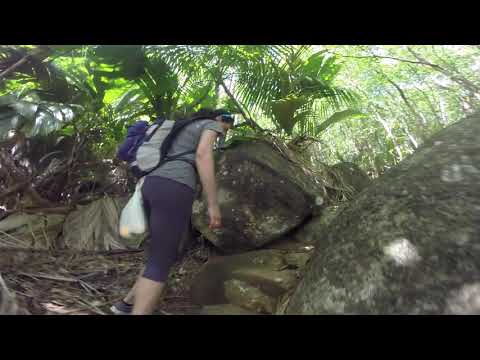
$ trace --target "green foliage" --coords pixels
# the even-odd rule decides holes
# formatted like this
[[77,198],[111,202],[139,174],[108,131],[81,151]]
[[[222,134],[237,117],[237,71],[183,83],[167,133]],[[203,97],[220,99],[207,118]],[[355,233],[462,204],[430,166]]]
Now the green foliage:
[[[309,55],[312,51],[310,46],[302,46],[298,47],[291,47],[289,53],[282,59],[265,59],[266,55],[260,53],[258,59],[248,67],[248,71],[241,72],[237,80],[239,88],[239,99],[253,108],[261,109],[266,115],[271,117],[279,129],[283,130],[289,135],[293,134],[295,126],[298,125],[297,135],[313,134],[308,131],[321,119],[325,120],[328,112],[335,111],[347,107],[356,105],[356,97],[351,91],[333,86],[333,81],[340,69],[334,58],[323,51],[319,51]],[[320,108],[320,111],[314,111],[314,105]]]
[[75,108],[56,103],[38,102],[34,102],[21,100],[12,95],[0,96],[0,139],[4,139],[8,138],[10,130],[21,131],[29,137],[39,135],[46,135],[52,132],[60,129],[74,119],[75,115]]
[[468,83],[478,86],[479,79],[475,69],[479,68],[479,48],[471,46],[328,46],[328,52],[336,55],[344,68],[335,79],[339,85],[348,85],[360,95],[359,110],[369,116],[360,121],[352,120],[343,121],[327,129],[323,135],[322,159],[332,163],[338,161],[339,157],[358,163],[375,175],[380,174],[406,157],[438,130],[462,118],[467,114],[478,110],[480,95],[474,93]]
[[[325,118],[329,111],[338,110],[355,104],[356,99],[353,92],[333,86],[333,81],[340,68],[333,57],[323,52],[313,52],[311,46],[292,46],[241,45],[237,46],[169,46],[155,49],[176,72],[189,76],[195,72],[203,74],[206,79],[215,84],[228,83],[232,84],[231,91],[247,113],[256,112],[269,118],[276,125],[277,129],[284,131],[291,136],[296,125],[300,125],[296,133],[303,134],[311,128],[303,125],[307,121],[311,124]],[[320,115],[312,112],[314,103],[320,104],[323,111]],[[229,108],[241,112],[236,103],[230,98]]]
[[159,116],[177,119],[203,107],[223,107],[236,114],[241,125],[230,136],[227,145],[273,132],[276,137],[289,140],[314,138],[310,153],[314,161],[334,163],[340,160],[356,162],[375,176],[404,159],[434,133],[480,107],[480,50],[477,46],[346,46],[272,45],[132,45],[127,46],[111,45],[52,45],[46,46],[20,45],[16,46],[0,46],[0,137],[5,138],[10,129],[19,129],[30,136],[57,130],[86,137],[102,156],[111,156],[126,133],[126,126],[139,119],[153,119]]
[[366,118],[367,116],[365,114],[355,110],[349,109],[341,111],[335,113],[322,123],[317,126],[315,130],[315,134],[317,135],[326,130],[328,127],[333,125],[345,119],[350,118]]

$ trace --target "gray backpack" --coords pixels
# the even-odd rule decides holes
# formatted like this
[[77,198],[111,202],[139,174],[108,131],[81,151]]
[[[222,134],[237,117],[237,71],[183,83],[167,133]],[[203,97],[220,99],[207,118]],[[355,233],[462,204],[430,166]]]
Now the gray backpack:
[[134,153],[133,160],[129,165],[134,175],[139,178],[149,174],[166,162],[175,160],[184,161],[192,165],[196,171],[195,163],[186,159],[181,159],[181,157],[187,154],[195,153],[195,149],[178,154],[174,156],[167,156],[173,142],[177,135],[188,125],[199,120],[205,120],[205,117],[175,121],[169,120],[158,121],[148,127],[140,144]]

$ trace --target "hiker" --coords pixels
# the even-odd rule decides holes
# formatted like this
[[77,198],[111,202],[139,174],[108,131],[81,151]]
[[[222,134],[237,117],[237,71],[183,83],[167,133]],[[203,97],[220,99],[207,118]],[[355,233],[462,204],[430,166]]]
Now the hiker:
[[169,274],[169,270],[176,261],[178,245],[189,224],[197,183],[197,173],[207,198],[208,205],[209,227],[213,229],[221,227],[221,216],[217,198],[217,193],[214,166],[213,148],[216,140],[225,136],[228,130],[233,126],[234,120],[233,115],[222,109],[217,110],[202,110],[192,116],[195,120],[184,127],[175,137],[168,151],[168,157],[172,158],[179,154],[186,154],[164,163],[146,176],[142,188],[142,195],[149,225],[150,238],[145,268],[130,291],[124,299],[114,304],[111,309],[115,314],[131,314],[135,315],[152,314],[155,310]]

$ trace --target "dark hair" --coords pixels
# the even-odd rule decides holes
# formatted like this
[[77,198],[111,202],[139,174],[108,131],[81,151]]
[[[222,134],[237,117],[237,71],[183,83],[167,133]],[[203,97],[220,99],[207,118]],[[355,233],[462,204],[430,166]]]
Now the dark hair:
[[222,115],[228,115],[232,120],[232,124],[233,122],[233,117],[228,110],[224,109],[216,109],[214,110],[210,108],[203,108],[198,111],[192,114],[189,118],[194,119],[192,118],[206,117],[204,118],[215,119],[217,116]]
[[228,110],[224,109],[217,109],[213,111],[214,117],[216,117],[220,115],[226,114],[230,114],[230,112]]

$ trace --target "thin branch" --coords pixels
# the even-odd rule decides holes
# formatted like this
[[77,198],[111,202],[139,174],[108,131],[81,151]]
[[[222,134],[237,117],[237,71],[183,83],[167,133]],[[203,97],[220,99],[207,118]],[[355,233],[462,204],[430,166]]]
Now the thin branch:
[[45,48],[43,47],[39,47],[34,50],[30,53],[24,56],[19,60],[12,65],[1,73],[0,74],[0,81],[2,81],[5,77],[11,73],[19,67],[24,64],[31,58],[40,54],[43,52],[45,52]]
[[419,125],[423,128],[424,128],[424,124],[421,118],[418,113],[408,99],[403,91],[398,84],[397,84],[387,76],[384,73],[383,75],[388,82],[395,87],[403,101],[410,110],[417,120],[418,124]]
[[25,192],[25,193],[30,195],[33,201],[41,206],[52,207],[54,204],[50,201],[46,199],[43,198],[32,186],[32,184],[31,183],[29,187]]
[[225,92],[235,104],[242,115],[250,126],[255,130],[263,131],[263,127],[262,129],[257,123],[247,116],[245,112],[242,108],[242,107],[230,91],[225,84],[223,80],[221,80],[220,83]]
[[432,67],[437,68],[442,68],[438,65],[434,64],[424,61],[417,61],[399,58],[387,56],[374,55],[366,56],[361,56],[345,55],[329,51],[331,54],[340,56],[341,57],[349,58],[368,59],[389,59],[407,63],[423,65]]
[[6,214],[10,215],[14,213],[21,212],[29,214],[36,214],[40,213],[49,214],[67,214],[72,210],[72,206],[62,206],[58,207],[24,207],[20,209],[16,209],[8,210]]
[[31,184],[31,180],[29,180],[15,185],[7,189],[0,194],[0,200],[14,193],[16,193],[20,191],[24,188],[30,184]]
[[[433,67],[446,76],[451,80],[462,86],[469,91],[474,95],[480,94],[480,88],[472,82],[464,77],[464,76],[458,73],[458,71],[452,71],[437,65],[429,63],[412,49],[409,47],[406,49],[418,60],[426,65]],[[457,74],[454,73],[457,72]]]
[[332,54],[347,58],[382,59],[388,59],[395,60],[401,62],[420,65],[427,66],[432,68],[440,72],[449,78],[453,81],[464,87],[470,91],[475,94],[480,94],[480,88],[470,81],[462,76],[460,77],[454,74],[450,71],[437,64],[433,64],[420,56],[409,47],[407,49],[417,60],[417,61],[394,57],[377,55],[363,56],[344,55],[339,53],[331,52]]

